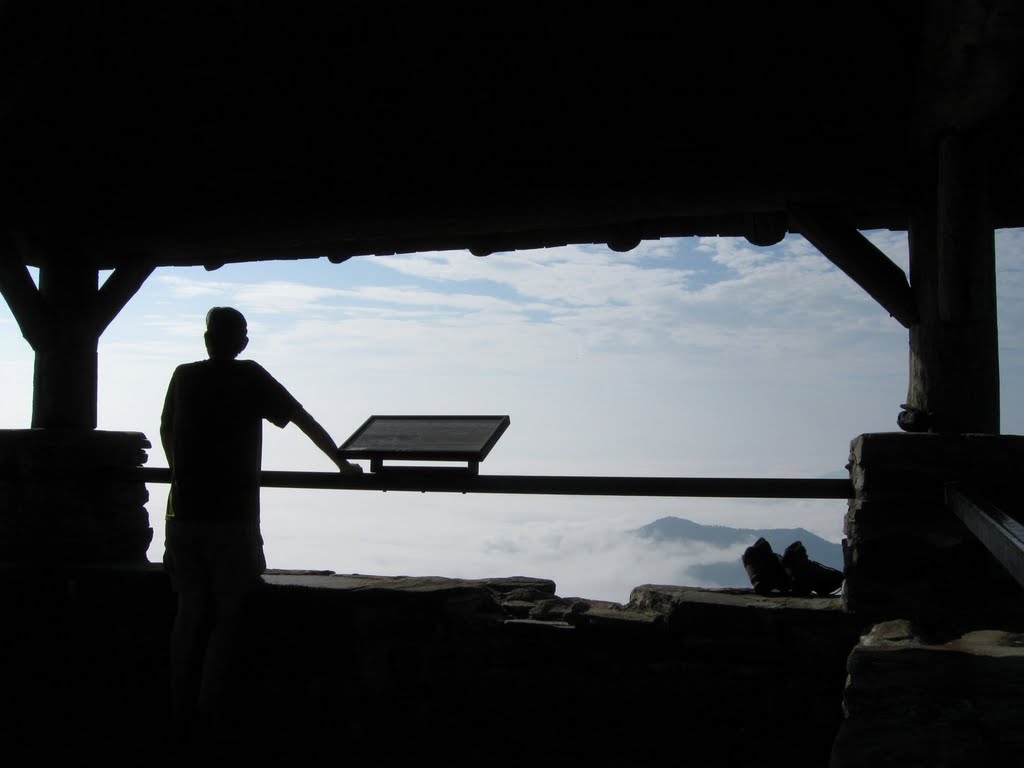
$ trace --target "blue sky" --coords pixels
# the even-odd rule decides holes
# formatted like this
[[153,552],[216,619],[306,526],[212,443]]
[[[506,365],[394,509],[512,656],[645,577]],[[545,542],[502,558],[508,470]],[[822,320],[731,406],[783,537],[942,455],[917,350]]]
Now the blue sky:
[[[263,363],[341,443],[371,414],[509,414],[512,425],[480,468],[483,473],[684,476],[835,476],[846,464],[850,439],[863,432],[892,431],[906,392],[907,331],[798,235],[762,249],[741,239],[701,238],[651,241],[624,255],[598,246],[576,246],[475,257],[463,251],[353,259],[338,266],[319,260],[157,270],[100,340],[100,429],[143,431],[154,441],[149,465],[166,466],[158,441],[158,420],[166,385],[175,364],[203,357],[203,318],[210,305],[235,305],[249,318],[251,344],[245,355]],[[631,587],[644,583],[695,584],[690,565],[740,555],[634,541],[623,533],[666,515],[741,527],[805,527],[834,541],[840,539],[844,502],[468,496],[267,490],[262,505],[269,566],[319,568],[345,572],[476,577],[524,575],[555,579],[559,594],[624,601]],[[1024,431],[1020,331],[1024,324],[1024,232],[997,232],[1004,433]],[[4,306],[0,308],[1,428],[24,428],[30,420],[32,354]],[[329,471],[332,465],[295,429],[266,426],[264,468]],[[870,238],[904,269],[908,250],[904,233],[872,232]],[[160,559],[165,488],[153,485],[149,510],[156,536],[149,558]]]

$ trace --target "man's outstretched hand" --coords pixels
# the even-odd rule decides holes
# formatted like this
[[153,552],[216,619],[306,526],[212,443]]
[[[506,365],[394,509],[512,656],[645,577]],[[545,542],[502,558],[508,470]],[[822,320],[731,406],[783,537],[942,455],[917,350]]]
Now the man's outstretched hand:
[[335,462],[340,472],[346,475],[358,475],[363,473],[363,469],[361,465],[350,462],[339,455],[335,455]]

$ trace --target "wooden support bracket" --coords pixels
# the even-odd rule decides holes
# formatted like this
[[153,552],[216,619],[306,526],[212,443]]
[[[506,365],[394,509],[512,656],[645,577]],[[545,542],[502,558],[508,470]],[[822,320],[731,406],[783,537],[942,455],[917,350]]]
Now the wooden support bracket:
[[96,425],[97,387],[97,347],[99,337],[153,271],[153,267],[145,264],[120,266],[110,275],[101,288],[96,288],[98,269],[82,261],[47,262],[41,266],[38,289],[10,234],[0,230],[0,292],[9,306],[24,336],[35,352],[32,427],[44,428],[94,429]]
[[93,326],[97,336],[101,335],[117,315],[137,292],[155,268],[151,265],[132,263],[118,267],[112,272],[96,294],[92,314]]
[[788,208],[792,227],[799,232],[827,258],[865,290],[903,326],[909,328],[919,322],[915,300],[905,273],[856,229],[848,224],[836,213],[818,207],[793,205]]
[[24,337],[34,350],[38,350],[43,343],[48,330],[48,317],[45,301],[32,279],[25,263],[18,253],[13,240],[8,233],[0,232],[0,293],[7,303]]

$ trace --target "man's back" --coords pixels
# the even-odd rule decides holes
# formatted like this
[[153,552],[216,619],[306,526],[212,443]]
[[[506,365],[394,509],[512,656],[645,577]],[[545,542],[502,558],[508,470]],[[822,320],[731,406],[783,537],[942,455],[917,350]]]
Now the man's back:
[[173,476],[166,525],[164,562],[179,603],[170,640],[172,710],[182,729],[190,729],[195,716],[217,728],[238,710],[226,703],[227,671],[237,647],[245,596],[257,587],[266,566],[259,520],[259,486],[263,418],[282,428],[292,421],[344,474],[361,474],[361,467],[342,458],[332,437],[274,378],[255,362],[236,359],[248,344],[247,323],[238,309],[216,306],[207,313],[204,340],[211,359],[179,366],[174,372],[166,395],[161,424],[161,440]]
[[262,448],[262,422],[264,418],[281,427],[285,427],[302,407],[258,362],[244,360],[210,359],[179,366],[174,373],[165,400],[161,431],[169,431],[171,455],[167,457],[173,469],[172,509],[174,516],[183,520],[236,521],[257,521],[259,517],[259,478]]

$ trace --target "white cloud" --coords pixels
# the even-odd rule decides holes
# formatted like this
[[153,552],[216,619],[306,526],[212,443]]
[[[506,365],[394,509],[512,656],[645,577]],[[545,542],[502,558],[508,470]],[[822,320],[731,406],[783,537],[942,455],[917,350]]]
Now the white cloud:
[[559,248],[502,253],[482,258],[475,257],[465,252],[445,252],[415,255],[382,261],[381,265],[406,275],[437,281],[483,281],[506,286],[525,299],[533,299],[558,307],[582,307],[629,302],[650,294],[673,295],[673,287],[682,286],[690,272],[678,269],[640,267],[616,253],[577,246]]
[[518,303],[480,294],[433,291],[414,286],[384,287],[367,286],[359,288],[348,293],[347,298],[401,307],[413,307],[430,312],[418,312],[417,319],[429,318],[438,311],[447,312],[520,312],[524,308]]
[[[437,575],[466,578],[524,575],[554,579],[558,594],[626,602],[632,588],[643,583],[682,583],[701,586],[689,572],[697,565],[739,559],[740,549],[725,550],[701,545],[643,540],[629,532],[655,519],[673,514],[705,522],[720,522],[731,515],[756,528],[790,527],[793,520],[810,516],[820,522],[826,515],[841,524],[842,512],[835,501],[826,513],[792,509],[777,503],[712,500],[522,497],[357,493],[268,491],[264,493],[264,525],[268,562],[274,568],[318,568],[343,573],[398,575]],[[832,525],[827,532],[835,540],[837,528]]]
[[154,278],[164,285],[172,295],[185,298],[221,296],[227,294],[230,284],[208,281],[200,281],[176,275],[159,274]]
[[246,307],[250,314],[290,314],[303,313],[320,306],[325,300],[346,296],[347,292],[332,288],[277,280],[254,283],[219,281],[206,281],[175,275],[158,275],[157,279],[166,287],[171,295],[187,299],[203,298],[224,299],[224,303]]
[[713,261],[737,272],[744,273],[751,271],[768,259],[770,254],[768,250],[747,245],[745,240],[734,238],[721,238],[703,237],[699,239],[698,251],[707,251],[711,253]]
[[[464,254],[428,254],[373,261],[383,279],[337,288],[339,271],[325,268],[323,283],[307,285],[275,280],[253,286],[200,272],[165,283],[176,297],[203,296],[189,281],[210,282],[227,302],[252,297],[253,305],[237,302],[249,315],[252,340],[250,350],[332,425],[352,425],[370,412],[468,411],[512,413],[517,428],[502,443],[512,466],[555,464],[584,472],[646,471],[751,470],[732,423],[742,425],[746,445],[807,442],[788,463],[795,472],[828,436],[821,426],[838,412],[853,414],[851,386],[862,387],[864,362],[888,364],[899,373],[905,351],[902,331],[820,256],[803,250],[800,241],[753,256],[734,240],[700,240],[701,257],[685,256],[693,241],[660,242],[635,257],[575,247],[477,258]],[[704,259],[721,251],[733,267],[709,284],[688,284],[682,270],[643,264],[656,253],[659,262]],[[184,359],[198,357],[202,311],[188,325],[164,321]],[[844,460],[845,442],[854,428],[842,426],[831,467]],[[393,285],[383,277],[396,271],[408,278],[429,275],[427,282]],[[797,417],[771,407],[781,399],[801,404]],[[130,355],[132,349],[109,339],[105,355]],[[459,288],[472,280],[489,291],[483,294]],[[462,276],[452,284],[433,279],[438,274]],[[893,414],[904,392],[890,391]],[[285,313],[281,309],[298,303],[306,309]],[[767,465],[785,468],[774,456]]]

